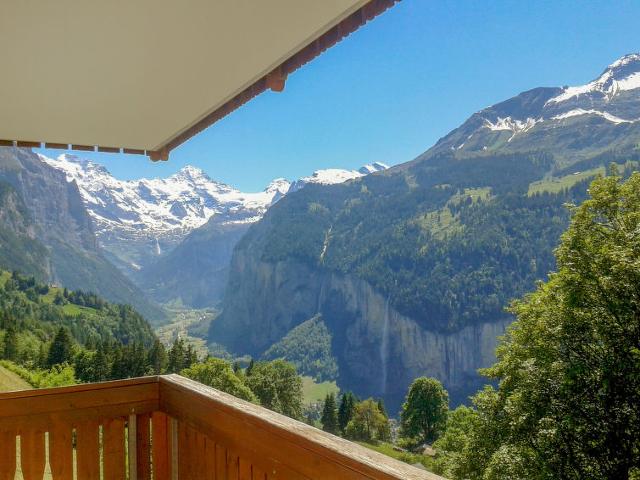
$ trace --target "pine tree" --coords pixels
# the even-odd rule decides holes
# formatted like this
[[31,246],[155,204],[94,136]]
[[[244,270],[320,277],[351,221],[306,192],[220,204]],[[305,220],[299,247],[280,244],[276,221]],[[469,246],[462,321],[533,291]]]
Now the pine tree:
[[95,362],[94,367],[95,377],[96,381],[104,381],[108,379],[110,371],[110,368],[108,359],[104,349],[101,345],[97,351],[95,358]]
[[179,336],[174,342],[172,347],[169,352],[168,359],[168,373],[178,373],[185,368],[185,351],[184,342]]
[[128,376],[131,377],[138,377],[146,375],[148,372],[148,360],[146,352],[143,345],[139,342],[135,342],[132,347],[130,363],[129,364],[130,368]]
[[385,406],[384,401],[381,397],[380,399],[378,399],[377,404],[379,411],[386,417],[384,418],[388,418],[388,414],[387,414]]
[[39,348],[38,356],[36,362],[38,367],[41,368],[46,368],[47,364],[47,351],[45,343],[41,343],[39,347]]
[[111,366],[110,377],[112,379],[118,379],[127,378],[127,373],[126,356],[124,353],[124,347],[121,346],[120,348],[115,348],[113,356],[113,362]]
[[168,360],[166,350],[163,344],[157,339],[154,342],[154,343],[149,352],[149,356],[148,363],[150,364],[151,370],[154,375],[158,375],[162,374],[165,370],[167,366]]
[[338,419],[338,413],[335,396],[333,393],[328,393],[325,399],[323,410],[321,418],[322,427],[324,431],[334,434],[338,433],[339,424]]
[[61,364],[70,361],[72,357],[72,340],[69,331],[64,327],[60,327],[54,338],[53,342],[50,348],[47,363],[49,367],[57,364]]
[[5,359],[13,361],[17,358],[18,351],[17,338],[17,334],[15,328],[11,325],[6,331],[4,338],[3,355]]
[[354,413],[356,401],[355,397],[352,392],[346,392],[342,397],[338,413],[338,426],[343,435],[349,422],[352,418]]
[[197,354],[194,348],[191,344],[189,344],[186,349],[184,361],[183,368],[188,368],[192,366],[194,364],[198,362]]
[[245,373],[247,377],[250,376],[253,370],[255,363],[253,358],[251,358],[249,363],[246,369],[246,371]]

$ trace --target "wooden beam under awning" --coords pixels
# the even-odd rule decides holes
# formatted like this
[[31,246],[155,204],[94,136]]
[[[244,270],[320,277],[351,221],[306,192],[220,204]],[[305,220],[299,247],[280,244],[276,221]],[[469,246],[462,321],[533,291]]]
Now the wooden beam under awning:
[[[27,0],[8,5],[0,19],[0,51],[7,74],[0,76],[0,115],[0,146],[39,147],[108,152],[119,152],[148,155],[154,161],[168,159],[170,151],[266,90],[283,91],[288,76],[400,0],[273,0],[269,2],[256,2],[252,0],[186,0],[172,5],[173,0],[141,0],[134,3],[117,0],[104,3],[100,10],[105,18],[93,18],[93,25],[86,25],[78,20],[95,13],[87,10],[84,0],[63,0],[53,3],[42,0]],[[153,43],[136,36],[136,30],[152,29],[155,15],[159,26],[171,28],[174,22],[180,34],[208,40],[211,44],[192,43],[164,59],[165,65],[147,65],[145,55],[140,56],[141,70],[119,71],[115,62],[122,56],[124,64],[138,58],[128,50],[111,51],[92,37],[102,35],[111,40],[121,32],[134,39],[126,45],[134,51],[138,48],[151,57],[158,55]],[[75,86],[60,82],[60,97],[71,94],[70,102],[59,104],[55,89],[50,91],[46,78],[39,80],[36,60],[46,65],[50,58],[40,56],[58,36],[42,36],[38,29],[46,29],[52,24],[66,26],[81,30],[75,37],[72,30],[58,30],[68,41],[52,52],[60,55],[52,64],[81,78]],[[198,53],[207,52],[210,45],[227,62],[219,61],[223,70],[210,85],[224,96],[206,111],[208,102],[216,97],[198,79],[168,80],[167,86],[155,84],[165,81],[163,74],[188,65],[199,65],[210,60],[198,57]],[[212,26],[218,25],[222,42],[238,38],[238,46],[232,43],[222,50],[202,18],[207,14]],[[91,55],[108,57],[113,60],[115,72],[106,68]],[[163,93],[163,101],[145,102],[147,90]],[[267,29],[249,45],[244,37],[261,28]],[[248,81],[241,80],[251,73],[246,64],[258,69],[272,63]],[[140,19],[119,17],[114,6]],[[85,85],[93,78],[99,90],[93,92]],[[120,92],[131,101],[117,107]],[[202,71],[210,74],[217,71],[208,64]],[[188,114],[196,109],[206,112],[190,118]],[[199,84],[203,91],[193,95],[194,84]],[[156,137],[171,129],[176,129],[163,139]],[[230,55],[227,50],[237,48],[238,56]],[[45,70],[42,74],[57,75],[57,71]],[[87,74],[86,69],[95,70],[96,77]],[[165,42],[164,47],[172,49],[172,42]],[[83,53],[83,42],[87,44],[86,57]],[[202,26],[206,32],[193,32]],[[65,63],[67,53],[72,64]],[[295,39],[306,36],[301,42]],[[271,58],[280,57],[273,63]]]

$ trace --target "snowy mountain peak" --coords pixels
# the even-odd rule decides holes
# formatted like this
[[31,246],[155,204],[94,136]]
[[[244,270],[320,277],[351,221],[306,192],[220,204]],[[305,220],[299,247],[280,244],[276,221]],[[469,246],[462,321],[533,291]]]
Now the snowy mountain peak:
[[603,98],[608,101],[622,92],[633,90],[640,88],[640,54],[635,53],[626,55],[617,60],[607,67],[605,70],[598,78],[587,84],[573,87],[565,87],[560,94],[550,99],[547,103],[560,103],[585,95],[594,95]]
[[293,182],[288,192],[296,191],[308,184],[315,184],[330,185],[337,184],[362,177],[366,175],[380,171],[385,170],[390,167],[381,162],[373,162],[375,163],[365,165],[357,170],[350,170],[334,168],[316,170],[312,175],[305,177]]
[[208,181],[212,181],[210,177],[202,170],[200,168],[189,165],[186,165],[179,170],[176,174],[172,175],[173,178],[186,179],[184,180],[195,182]]
[[290,187],[291,183],[287,179],[283,178],[276,178],[265,188],[264,192],[269,193],[278,193],[284,196],[288,191]]
[[389,166],[381,162],[372,162],[374,163],[364,165],[359,170],[358,168],[358,172],[364,175],[366,175],[380,171],[381,171],[385,170],[389,168]]
[[610,65],[609,65],[608,69],[612,70],[618,68],[631,64],[635,63],[640,62],[640,53],[631,53],[624,56],[614,62]]
[[335,169],[319,170],[312,175],[292,184],[284,178],[276,178],[261,192],[245,193],[223,183],[213,180],[201,169],[188,164],[176,173],[166,178],[127,180],[116,180],[104,166],[74,155],[64,154],[55,159],[40,155],[42,161],[65,173],[68,181],[76,181],[87,208],[95,223],[98,236],[102,239],[115,235],[143,236],[151,238],[182,237],[192,230],[205,224],[211,217],[218,216],[220,223],[250,223],[259,220],[270,206],[291,191],[296,190],[308,183],[334,184],[387,168],[384,164],[378,162],[364,167],[360,171]]

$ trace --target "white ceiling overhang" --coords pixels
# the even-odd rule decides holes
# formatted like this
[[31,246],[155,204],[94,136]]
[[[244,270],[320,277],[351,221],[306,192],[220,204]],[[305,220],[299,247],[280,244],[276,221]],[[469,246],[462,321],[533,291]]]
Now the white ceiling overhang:
[[393,0],[156,0],[5,0],[0,7],[0,139],[6,145],[38,146],[45,143],[52,147],[118,151],[123,148],[133,152],[150,154],[155,159],[166,158],[170,150],[265,89],[280,90],[288,74],[394,3]]

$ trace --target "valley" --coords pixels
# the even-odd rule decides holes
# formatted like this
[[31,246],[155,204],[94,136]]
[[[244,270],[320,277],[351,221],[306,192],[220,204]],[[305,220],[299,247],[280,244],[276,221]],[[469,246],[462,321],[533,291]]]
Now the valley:
[[[640,98],[632,80],[640,70],[638,56],[630,55],[613,63],[594,81],[580,87],[536,88],[476,113],[416,159],[390,168],[379,162],[354,170],[326,169],[296,180],[275,179],[261,192],[247,194],[213,179],[197,168],[187,167],[167,178],[119,181],[99,164],[69,154],[51,158],[20,151],[13,157],[4,152],[5,205],[2,255],[7,266],[73,287],[78,286],[78,272],[88,272],[81,284],[117,301],[132,301],[147,317],[163,343],[170,345],[179,336],[202,357],[208,353],[243,362],[284,357],[293,362],[302,374],[363,396],[383,397],[396,413],[411,380],[423,374],[443,380],[454,404],[467,402],[467,397],[485,382],[476,371],[493,363],[497,340],[514,318],[504,310],[512,299],[527,293],[555,267],[553,251],[570,219],[565,203],[580,203],[587,196],[587,184],[614,162],[627,176],[639,163]],[[58,182],[66,177],[67,228],[45,232],[51,213],[39,207],[42,203],[24,204],[25,195],[39,198],[32,179],[34,170]],[[121,284],[129,293],[113,289]]]

